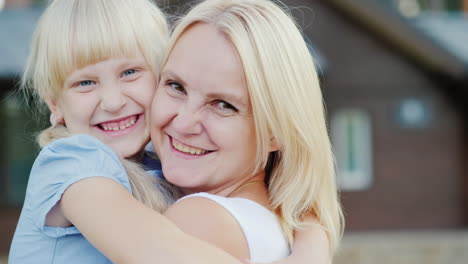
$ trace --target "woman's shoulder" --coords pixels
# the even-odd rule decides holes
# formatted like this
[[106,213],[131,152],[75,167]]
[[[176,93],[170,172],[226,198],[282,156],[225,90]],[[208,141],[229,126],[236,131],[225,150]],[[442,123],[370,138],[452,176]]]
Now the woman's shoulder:
[[193,223],[200,219],[200,224],[206,223],[205,219],[209,218],[212,220],[211,223],[222,227],[225,224],[236,223],[231,221],[232,216],[226,207],[229,203],[227,198],[207,193],[196,193],[184,197],[175,202],[167,211],[166,213],[170,218],[173,217],[178,221],[183,221],[186,219]]
[[179,200],[168,209],[165,214],[171,220],[183,231],[188,234],[215,245],[239,259],[245,259],[249,258],[248,244],[245,239],[243,232],[238,222],[228,210],[217,200],[206,198],[209,197],[218,197],[222,201],[224,197],[199,194],[201,195],[191,195]]
[[[258,261],[260,260],[268,262],[276,260],[289,255],[289,246],[278,219],[276,215],[268,209],[260,204],[250,199],[234,197],[230,198],[207,193],[195,193],[187,196],[179,200],[168,211],[169,217],[174,220],[185,232],[184,228],[195,229],[195,232],[202,232],[203,236],[211,235],[215,237],[209,237],[210,241],[219,246],[215,241],[222,244],[223,239],[230,238],[234,242],[228,246],[233,250],[237,250],[237,254],[245,253],[245,250],[251,254],[247,257]],[[225,234],[229,231],[229,237]],[[198,236],[199,238],[206,239]]]

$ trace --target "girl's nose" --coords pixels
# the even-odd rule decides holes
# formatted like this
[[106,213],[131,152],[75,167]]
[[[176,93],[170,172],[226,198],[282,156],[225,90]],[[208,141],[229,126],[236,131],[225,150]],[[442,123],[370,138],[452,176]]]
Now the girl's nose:
[[121,88],[117,85],[114,85],[106,87],[102,87],[101,100],[101,109],[105,111],[112,112],[116,112],[123,108],[126,104],[126,100],[124,95],[121,90]]

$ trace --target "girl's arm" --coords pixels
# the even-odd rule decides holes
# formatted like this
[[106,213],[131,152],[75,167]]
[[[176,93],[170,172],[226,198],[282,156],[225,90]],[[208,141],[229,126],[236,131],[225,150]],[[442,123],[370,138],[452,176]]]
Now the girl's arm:
[[59,206],[65,217],[76,226],[91,243],[115,263],[201,263],[205,264],[236,263],[241,263],[227,253],[206,242],[202,241],[184,233],[165,217],[141,204],[120,184],[110,179],[102,177],[92,177],[75,183],[68,188],[63,195]]
[[[313,216],[307,216],[305,220],[309,225],[304,229],[295,232],[294,237],[294,243],[291,251],[292,251],[290,256],[286,258],[270,264],[330,264],[331,262],[329,247],[329,241],[326,232],[316,220]],[[246,260],[243,264],[254,264]]]
[[[131,187],[124,169],[119,159],[111,149],[95,138],[85,135],[77,135],[66,138],[59,139],[44,147],[35,162],[32,170],[28,189],[31,206],[34,210],[31,214],[36,220],[32,223],[45,232],[47,226],[57,226],[68,227],[73,225],[77,228],[66,229],[71,235],[81,233],[103,253],[115,263],[239,263],[235,258],[208,243],[197,239],[184,233],[165,217],[140,203],[131,194]],[[55,228],[47,228],[47,236],[62,237],[65,229]]]

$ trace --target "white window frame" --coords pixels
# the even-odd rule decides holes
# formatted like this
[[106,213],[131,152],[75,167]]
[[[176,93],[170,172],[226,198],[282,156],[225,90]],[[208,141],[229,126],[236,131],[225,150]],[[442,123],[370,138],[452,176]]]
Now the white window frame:
[[331,137],[337,162],[337,184],[340,189],[346,191],[362,191],[370,188],[373,182],[372,137],[372,132],[371,119],[369,113],[361,109],[355,108],[347,108],[336,111],[331,118]]

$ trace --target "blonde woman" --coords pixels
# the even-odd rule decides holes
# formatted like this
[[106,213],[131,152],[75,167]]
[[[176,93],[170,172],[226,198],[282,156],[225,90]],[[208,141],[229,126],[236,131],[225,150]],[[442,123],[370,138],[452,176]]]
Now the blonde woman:
[[[287,255],[287,244],[292,245],[294,261],[296,252],[314,263],[330,263],[341,237],[343,222],[335,184],[333,156],[326,128],[322,97],[316,72],[310,55],[300,32],[292,20],[280,7],[267,0],[207,0],[196,6],[179,23],[175,29],[153,104],[151,134],[154,145],[161,159],[164,173],[168,181],[179,186],[188,197],[176,202],[163,216],[143,206],[128,194],[122,186],[101,176],[74,183],[62,197],[64,215],[72,221],[95,246],[116,263],[236,263],[245,258],[260,262],[277,260]],[[293,244],[293,232],[306,227],[307,232],[297,235]],[[88,218],[89,214],[100,216],[90,226]],[[317,224],[310,226],[303,220],[310,217]],[[84,197],[79,190],[93,190]],[[264,243],[271,243],[276,249],[264,247]]]

